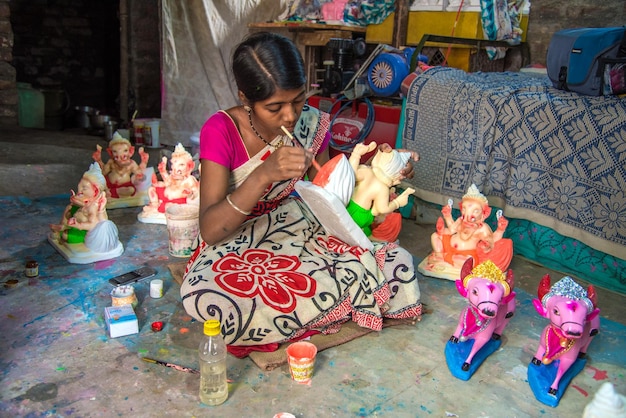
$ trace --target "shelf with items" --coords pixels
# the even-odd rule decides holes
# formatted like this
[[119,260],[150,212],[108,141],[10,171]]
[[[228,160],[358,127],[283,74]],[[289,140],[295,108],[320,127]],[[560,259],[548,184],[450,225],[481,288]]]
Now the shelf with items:
[[[436,11],[424,10],[409,12],[407,25],[406,46],[417,46],[425,35],[438,35],[450,37],[454,28],[454,37],[479,40],[484,38],[480,12],[462,10],[460,13],[440,10]],[[472,61],[476,60],[477,47],[470,45],[433,43],[431,42],[424,45],[430,48],[436,48],[440,51],[440,55],[447,55],[447,66],[471,71]],[[391,43],[394,29],[394,18],[393,14],[380,24],[376,25],[368,25],[366,33],[366,43]],[[525,42],[528,24],[528,13],[522,15],[521,23],[522,35],[522,42]]]
[[304,60],[306,73],[309,84],[307,91],[311,89],[310,84],[319,84],[320,81],[318,72],[324,68],[323,64],[324,60],[332,59],[326,47],[329,42],[333,39],[350,39],[365,38],[366,27],[336,24],[331,24],[307,22],[296,22],[286,21],[284,22],[270,22],[252,23],[248,25],[249,31],[267,31],[279,33],[291,39],[299,50],[302,55]]
[[[460,7],[462,11],[481,12],[481,4],[480,0],[413,0],[409,9],[411,11],[440,11],[457,12]],[[530,7],[530,0],[526,0],[524,6],[523,13],[528,14]]]

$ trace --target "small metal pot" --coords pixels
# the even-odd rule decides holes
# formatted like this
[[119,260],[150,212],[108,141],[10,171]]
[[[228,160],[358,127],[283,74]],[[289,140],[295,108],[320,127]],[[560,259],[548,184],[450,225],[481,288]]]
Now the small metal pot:
[[109,120],[111,121],[109,121],[105,122],[104,127],[104,139],[108,141],[112,140],[114,132],[116,131],[118,124],[118,122]]
[[96,114],[90,116],[91,127],[95,129],[104,129],[106,123],[112,121],[112,117],[108,115],[104,115]]
[[99,113],[95,109],[89,106],[76,106],[75,109],[76,123],[79,128],[90,129],[91,127],[90,116]]

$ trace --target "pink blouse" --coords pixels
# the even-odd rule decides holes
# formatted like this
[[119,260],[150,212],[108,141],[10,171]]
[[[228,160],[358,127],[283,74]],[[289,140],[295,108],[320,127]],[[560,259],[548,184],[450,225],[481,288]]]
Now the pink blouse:
[[223,166],[228,167],[231,171],[245,163],[250,158],[244,144],[240,134],[235,123],[225,111],[218,111],[209,118],[202,127],[200,135],[200,158],[212,161]]

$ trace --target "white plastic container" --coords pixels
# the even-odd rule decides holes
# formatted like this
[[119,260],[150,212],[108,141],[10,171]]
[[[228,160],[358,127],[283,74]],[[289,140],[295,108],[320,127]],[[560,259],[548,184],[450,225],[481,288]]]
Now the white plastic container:
[[227,367],[226,361],[227,355],[226,345],[222,336],[220,322],[217,320],[207,320],[204,324],[204,333],[199,346],[200,380],[199,396],[202,403],[211,406],[216,406],[222,404],[228,398]]
[[145,145],[149,148],[161,148],[160,139],[160,119],[151,119],[153,120],[146,121],[143,126],[143,138]]

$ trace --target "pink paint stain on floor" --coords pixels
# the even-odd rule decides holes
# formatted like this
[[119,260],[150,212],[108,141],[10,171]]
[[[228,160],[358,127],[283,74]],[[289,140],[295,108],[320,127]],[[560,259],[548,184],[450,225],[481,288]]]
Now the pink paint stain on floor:
[[588,392],[584,390],[580,387],[576,385],[572,385],[572,387],[580,392],[583,396],[587,397],[589,396]]
[[106,269],[114,264],[115,260],[113,259],[109,259],[111,260],[105,260],[96,262],[94,266],[94,269],[97,270],[102,270]]
[[605,380],[608,378],[608,374],[606,370],[601,370],[596,368],[592,366],[587,366],[587,368],[594,372],[593,379],[597,381]]

